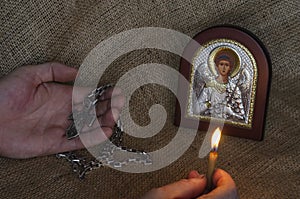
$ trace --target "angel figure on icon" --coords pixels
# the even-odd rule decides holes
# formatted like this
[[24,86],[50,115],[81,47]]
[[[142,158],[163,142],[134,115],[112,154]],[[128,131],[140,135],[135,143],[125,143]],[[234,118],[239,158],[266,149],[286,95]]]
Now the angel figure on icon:
[[208,64],[210,70],[214,77],[207,80],[204,80],[201,76],[198,70],[196,70],[195,75],[193,90],[194,90],[192,98],[193,98],[192,109],[193,114],[218,118],[235,121],[246,122],[245,100],[242,95],[240,86],[243,79],[243,72],[240,65],[240,58],[236,52],[229,47],[222,46],[213,50],[209,57]]

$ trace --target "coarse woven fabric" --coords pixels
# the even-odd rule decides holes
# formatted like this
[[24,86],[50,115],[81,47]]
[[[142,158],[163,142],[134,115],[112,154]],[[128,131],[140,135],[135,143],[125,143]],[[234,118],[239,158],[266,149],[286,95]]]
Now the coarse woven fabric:
[[[0,2],[0,65],[0,75],[4,76],[16,68],[28,64],[36,64],[51,61],[58,61],[74,67],[79,67],[89,52],[100,42],[117,33],[134,28],[151,26],[173,29],[192,36],[209,27],[222,24],[230,24],[240,26],[253,32],[267,46],[272,62],[272,79],[266,120],[265,137],[261,142],[226,136],[223,137],[220,149],[218,166],[228,171],[236,182],[241,199],[272,198],[300,198],[300,192],[299,120],[300,100],[299,92],[300,88],[299,46],[300,38],[299,2],[295,0],[239,1],[235,0],[223,1],[218,0],[202,1],[195,0],[153,1],[144,0],[136,1],[120,1],[72,0],[66,1],[50,0],[30,1],[12,0]],[[136,174],[124,173],[108,168],[100,168],[89,174],[85,180],[80,181],[72,172],[69,164],[52,156],[41,157],[23,160],[0,158],[0,198],[138,198],[153,187],[158,187],[186,177],[190,170],[195,169],[202,173],[206,172],[206,159],[199,159],[198,154],[205,132],[199,132],[192,145],[184,155],[166,168],[149,173]],[[177,129],[173,124],[175,101],[174,95],[165,88],[155,85],[149,85],[137,90],[131,100],[132,107],[131,114],[137,124],[144,125],[150,122],[147,112],[154,103],[162,103],[168,114],[166,124],[159,134],[149,139],[135,139],[125,136],[124,144],[137,148],[157,149],[169,142],[176,133]],[[126,72],[142,63],[162,63],[178,70],[180,57],[160,50],[145,49],[137,50],[120,57],[111,64],[102,82],[115,82]]]

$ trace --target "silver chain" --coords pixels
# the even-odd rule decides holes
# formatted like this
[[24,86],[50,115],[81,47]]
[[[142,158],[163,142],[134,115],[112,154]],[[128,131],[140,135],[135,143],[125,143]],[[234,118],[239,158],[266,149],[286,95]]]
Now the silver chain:
[[[150,165],[152,164],[152,160],[149,154],[144,151],[125,147],[126,146],[122,146],[122,138],[124,133],[122,124],[120,118],[113,129],[113,133],[109,140],[105,142],[104,146],[99,151],[99,155],[93,160],[87,161],[87,159],[82,157],[78,157],[74,152],[68,152],[56,154],[56,158],[62,158],[68,161],[72,165],[73,172],[77,173],[80,179],[84,179],[85,175],[89,172],[99,167],[108,166],[116,168],[131,164],[139,164]],[[85,97],[83,101],[83,106],[82,110],[78,111],[73,111],[68,119],[72,122],[66,131],[66,135],[67,139],[72,139],[78,136],[83,127],[86,126],[91,127],[97,118],[95,114],[91,113],[99,101],[99,97],[103,95],[106,89],[112,87],[111,85],[106,85],[97,88]],[[119,154],[121,158],[118,159],[114,157],[114,154]]]

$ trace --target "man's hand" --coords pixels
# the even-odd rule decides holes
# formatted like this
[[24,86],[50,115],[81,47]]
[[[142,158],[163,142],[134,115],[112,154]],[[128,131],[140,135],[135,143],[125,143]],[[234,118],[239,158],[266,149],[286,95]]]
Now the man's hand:
[[217,169],[214,173],[213,179],[214,185],[217,187],[207,194],[203,194],[205,190],[207,181],[204,175],[200,175],[197,171],[191,171],[187,179],[183,179],[174,183],[164,186],[159,188],[153,189],[146,194],[142,199],[176,199],[174,198],[190,199],[194,198],[201,199],[237,199],[238,197],[236,187],[234,182],[228,173],[221,169]]
[[[72,86],[61,84],[63,82],[69,82],[74,80],[78,70],[58,63],[47,63],[41,65],[21,67],[1,79],[0,80],[0,155],[13,158],[26,158],[57,153],[72,150],[79,149],[84,147],[79,138],[68,140],[65,136],[66,128],[71,124],[68,120],[72,107]],[[124,97],[119,89],[108,89],[97,106],[97,111],[102,130],[109,137],[112,133],[112,129],[121,109],[124,104]],[[94,140],[94,143],[104,141],[103,135],[101,138]]]

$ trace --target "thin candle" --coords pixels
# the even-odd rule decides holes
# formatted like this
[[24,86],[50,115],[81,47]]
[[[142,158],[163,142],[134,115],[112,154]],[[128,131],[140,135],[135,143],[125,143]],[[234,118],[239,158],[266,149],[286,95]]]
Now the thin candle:
[[213,175],[216,165],[216,163],[218,155],[217,151],[219,142],[221,137],[221,131],[218,127],[214,132],[211,139],[211,151],[209,154],[208,166],[207,179],[207,191],[211,191],[213,187],[213,183],[212,179]]

